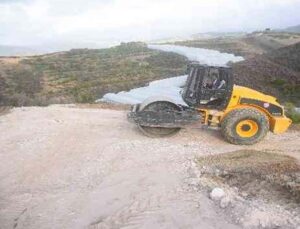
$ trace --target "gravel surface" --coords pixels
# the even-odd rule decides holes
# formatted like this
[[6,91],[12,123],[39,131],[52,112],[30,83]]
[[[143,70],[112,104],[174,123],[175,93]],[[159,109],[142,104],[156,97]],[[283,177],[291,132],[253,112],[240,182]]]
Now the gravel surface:
[[227,152],[245,148],[283,152],[299,157],[300,135],[298,131],[290,131],[282,135],[269,134],[264,141],[254,146],[237,146],[225,143],[219,131],[210,129],[194,129],[184,130],[172,138],[153,139],[143,136],[134,125],[126,120],[126,111],[82,108],[55,105],[44,108],[36,107],[16,108],[7,114],[0,116],[0,159],[2,163],[0,169],[0,228],[73,228],[209,228],[235,229],[249,224],[235,223],[223,208],[209,198],[209,194],[196,188],[193,167],[195,157]]

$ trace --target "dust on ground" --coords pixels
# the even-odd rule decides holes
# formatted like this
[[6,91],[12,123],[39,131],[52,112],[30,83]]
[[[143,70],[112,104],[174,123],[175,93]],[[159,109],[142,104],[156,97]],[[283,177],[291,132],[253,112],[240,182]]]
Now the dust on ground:
[[[85,108],[79,106],[71,107],[60,105],[46,107],[33,107],[15,108],[8,114],[0,117],[0,159],[2,163],[0,170],[0,220],[1,228],[129,228],[240,228],[257,228],[270,222],[261,222],[260,214],[264,214],[266,219],[287,217],[286,212],[278,213],[272,205],[264,204],[264,210],[243,200],[233,201],[235,207],[222,208],[208,197],[208,192],[199,181],[201,171],[195,162],[196,158],[246,149],[265,151],[281,154],[285,153],[299,159],[300,132],[292,130],[282,135],[269,134],[263,142],[253,146],[238,146],[229,144],[224,141],[219,131],[205,128],[184,130],[172,138],[153,139],[143,136],[134,125],[126,120],[126,111],[120,110]],[[236,199],[239,195],[228,187],[228,195]],[[294,222],[289,222],[288,226],[293,227]],[[250,218],[243,218],[242,215],[250,215]]]

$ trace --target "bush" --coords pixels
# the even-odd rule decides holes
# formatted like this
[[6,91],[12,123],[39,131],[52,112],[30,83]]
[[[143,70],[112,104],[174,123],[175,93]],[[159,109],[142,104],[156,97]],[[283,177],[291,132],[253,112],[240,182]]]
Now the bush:
[[271,82],[274,86],[282,86],[287,83],[286,82],[286,81],[282,79],[276,79]]
[[293,122],[294,123],[300,123],[300,112],[296,110],[295,106],[293,106],[295,105],[291,103],[287,103],[285,106],[287,118],[288,116]]
[[19,65],[9,70],[9,80],[10,84],[9,86],[17,95],[17,93],[21,94],[25,94],[28,96],[32,96],[41,91],[42,89],[41,81],[42,77],[40,73],[36,71],[32,68],[28,66],[20,65]]

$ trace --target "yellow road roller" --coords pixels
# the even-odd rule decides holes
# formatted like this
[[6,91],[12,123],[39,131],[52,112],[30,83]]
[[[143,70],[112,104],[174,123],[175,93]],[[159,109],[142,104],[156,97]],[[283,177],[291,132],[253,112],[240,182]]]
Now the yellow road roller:
[[164,137],[172,135],[176,133],[182,128],[199,124],[220,127],[222,134],[227,141],[233,144],[242,145],[249,145],[254,144],[262,140],[266,135],[270,131],[277,134],[284,133],[293,121],[285,116],[284,109],[278,102],[276,98],[246,87],[235,85],[233,83],[233,78],[232,69],[229,67],[209,66],[196,63],[188,64],[188,77],[182,89],[181,93],[184,103],[177,103],[169,98],[160,96],[147,99],[143,103],[134,105],[131,111],[128,115],[129,119],[135,122],[142,132],[149,137]]

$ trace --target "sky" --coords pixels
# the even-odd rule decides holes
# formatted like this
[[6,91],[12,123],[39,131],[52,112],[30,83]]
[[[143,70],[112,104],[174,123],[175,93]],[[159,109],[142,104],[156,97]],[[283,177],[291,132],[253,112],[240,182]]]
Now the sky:
[[300,0],[0,0],[0,45],[26,46],[67,45],[72,46],[81,45],[91,46],[89,45],[108,46],[124,41],[140,40],[145,41],[174,37],[186,36],[197,33],[206,32],[225,32],[252,31],[268,27],[279,28],[300,24]]

